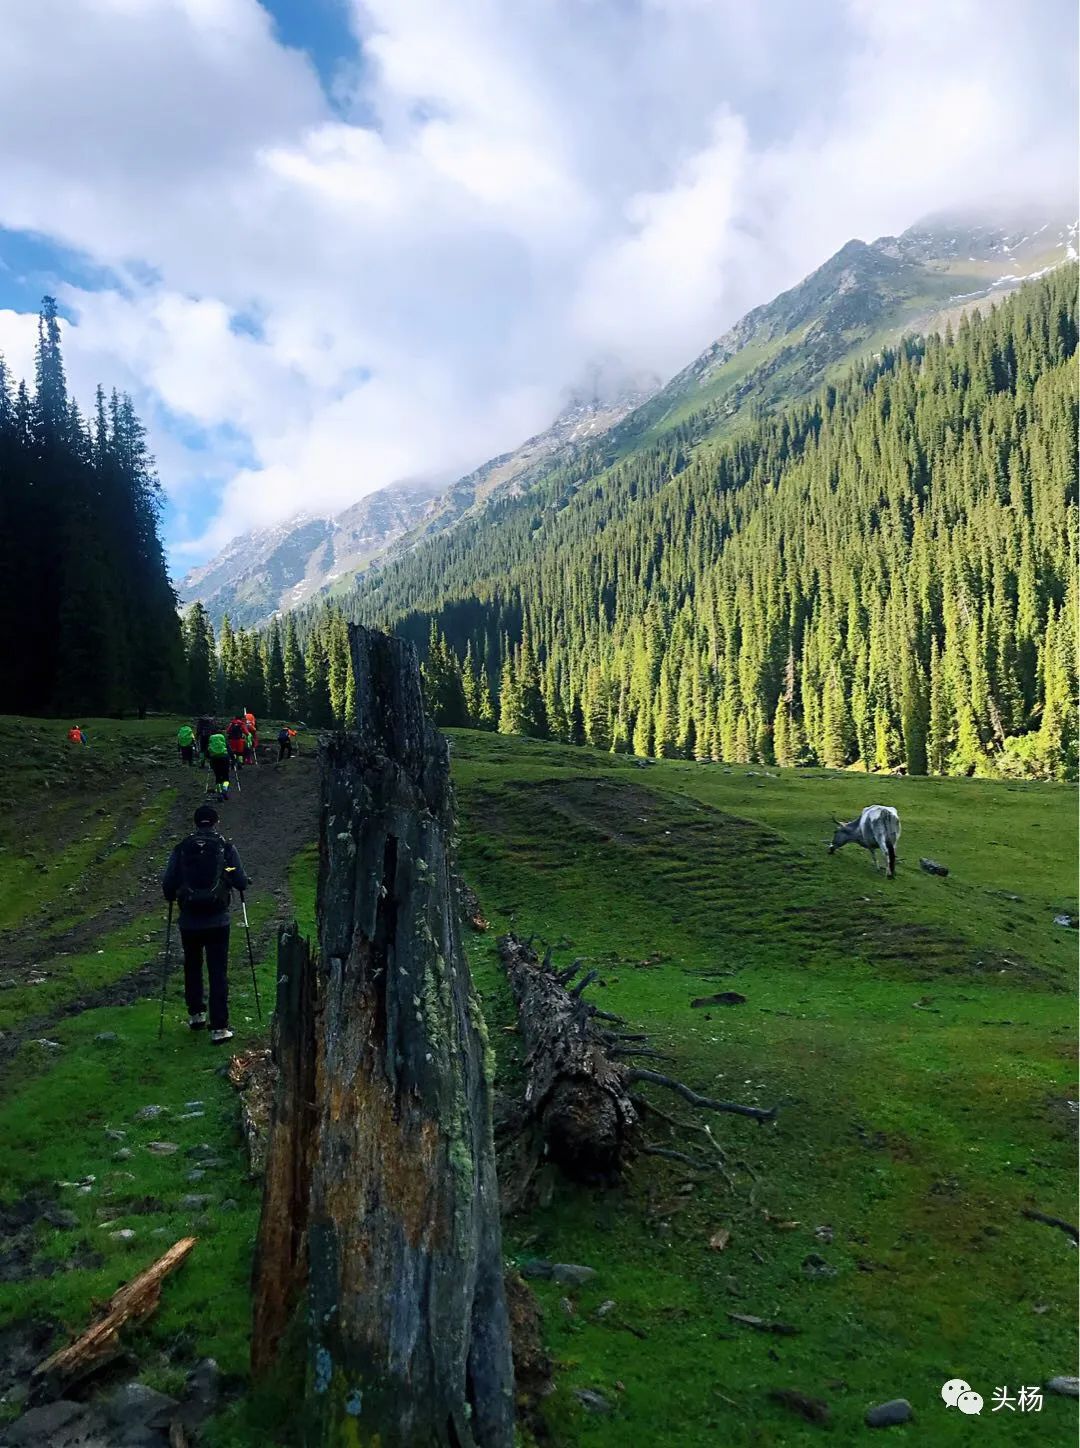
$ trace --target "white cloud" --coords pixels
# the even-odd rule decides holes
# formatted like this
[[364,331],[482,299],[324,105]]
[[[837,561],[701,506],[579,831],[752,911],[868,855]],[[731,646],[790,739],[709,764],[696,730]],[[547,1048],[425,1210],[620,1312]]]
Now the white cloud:
[[[62,288],[69,373],[83,396],[95,377],[133,389],[150,420],[165,482],[191,520],[186,550],[193,558],[237,530],[307,507],[337,508],[400,476],[451,476],[546,423],[564,387],[599,357],[635,370],[674,371],[742,312],[798,279],[854,234],[869,239],[940,207],[1070,191],[1074,174],[1075,14],[1060,0],[1020,8],[1003,0],[741,4],[738,0],[354,0],[356,42],[345,109],[332,107],[307,56],[282,46],[257,0],[38,0],[7,15],[0,53],[0,226],[33,230],[81,252],[114,278],[101,290]],[[32,355],[33,321],[0,311],[0,344],[18,371]],[[210,519],[197,501],[209,487],[224,489]]]

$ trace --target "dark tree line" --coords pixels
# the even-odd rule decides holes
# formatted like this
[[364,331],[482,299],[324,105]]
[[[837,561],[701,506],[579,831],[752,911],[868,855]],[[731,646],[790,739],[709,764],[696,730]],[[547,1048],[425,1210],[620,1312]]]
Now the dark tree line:
[[55,301],[46,296],[40,313],[33,392],[0,362],[0,664],[5,710],[28,713],[108,714],[174,705],[182,697],[184,661],[179,620],[158,531],[162,495],[141,423],[128,396],[97,390],[93,419],[88,423],[67,391]]
[[[1001,306],[963,318],[954,333],[906,341],[855,368],[811,401],[756,421],[732,440],[693,446],[686,426],[612,465],[602,454],[554,472],[540,488],[464,522],[365,580],[346,606],[361,621],[396,628],[426,653],[425,680],[437,721],[473,724],[647,755],[955,773],[1071,774],[1076,761],[1077,529],[1076,269],[1070,266],[1025,287]],[[332,634],[336,612],[325,610],[301,620],[301,628]]]

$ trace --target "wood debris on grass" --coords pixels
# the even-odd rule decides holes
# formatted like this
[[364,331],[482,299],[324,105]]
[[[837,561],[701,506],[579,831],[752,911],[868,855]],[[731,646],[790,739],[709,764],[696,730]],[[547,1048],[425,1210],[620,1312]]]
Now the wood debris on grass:
[[60,1397],[67,1387],[90,1374],[117,1356],[122,1351],[118,1333],[126,1323],[149,1316],[159,1304],[163,1280],[183,1263],[196,1244],[197,1238],[187,1237],[179,1240],[149,1267],[114,1293],[102,1318],[88,1328],[72,1343],[56,1352],[36,1367],[31,1376],[31,1399],[39,1403]]

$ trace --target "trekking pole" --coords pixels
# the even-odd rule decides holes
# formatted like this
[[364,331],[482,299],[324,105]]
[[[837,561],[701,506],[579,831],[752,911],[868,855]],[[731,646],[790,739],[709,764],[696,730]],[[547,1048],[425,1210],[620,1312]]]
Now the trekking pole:
[[240,894],[251,972],[258,1019],[261,1025],[262,1019],[261,1007],[257,982],[256,972],[245,898],[242,890]]
[[232,766],[234,781],[235,782],[238,794],[242,792],[239,777],[239,773],[236,761],[235,754],[232,757]]
[[167,926],[164,962],[162,976],[162,987],[159,1026],[159,1041],[163,1038],[169,959],[171,944],[171,932],[173,912],[173,902],[170,900],[168,907]]

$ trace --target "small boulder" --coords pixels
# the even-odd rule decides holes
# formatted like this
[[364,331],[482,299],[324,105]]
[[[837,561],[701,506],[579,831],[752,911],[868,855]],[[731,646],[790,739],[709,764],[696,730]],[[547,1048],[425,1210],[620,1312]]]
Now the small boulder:
[[598,1414],[605,1414],[612,1411],[612,1405],[600,1392],[590,1389],[574,1389],[574,1395],[578,1400],[588,1411]]
[[1072,1376],[1058,1376],[1046,1381],[1046,1390],[1051,1393],[1062,1396],[1077,1398],[1080,1394],[1080,1379]]
[[129,1228],[123,1228],[109,1233],[111,1239],[120,1242],[129,1242],[135,1239],[136,1234],[134,1230]]
[[210,1203],[211,1199],[210,1195],[188,1194],[181,1198],[178,1204],[179,1211],[201,1211]]
[[155,1120],[167,1112],[168,1108],[160,1105],[151,1104],[139,1109],[134,1115],[133,1119],[137,1122]]
[[86,1405],[61,1399],[38,1407],[32,1408],[14,1423],[5,1428],[5,1441],[13,1448],[30,1448],[75,1436],[78,1423],[87,1416]]
[[550,1276],[553,1281],[566,1286],[581,1286],[597,1276],[596,1271],[589,1267],[576,1264],[557,1263],[552,1265]]
[[804,1275],[812,1279],[819,1279],[837,1276],[837,1269],[830,1264],[826,1259],[816,1253],[809,1253],[802,1262],[802,1270]]
[[166,1141],[152,1141],[146,1144],[146,1150],[156,1155],[169,1155],[174,1153],[179,1149],[178,1144]]
[[906,1399],[894,1399],[872,1407],[867,1412],[864,1420],[867,1426],[874,1427],[896,1426],[912,1420],[913,1416],[911,1405]]
[[167,1429],[179,1405],[177,1400],[137,1381],[127,1383],[107,1398],[102,1405],[103,1411],[112,1423],[124,1431],[141,1427]]
[[691,1001],[691,1008],[699,1008],[719,1005],[732,1006],[745,1003],[747,999],[744,994],[734,991],[723,991],[704,997],[696,998]]
[[95,1043],[106,1044],[116,1043],[119,1038],[115,1032],[104,1031],[96,1034],[94,1037]]
[[124,1147],[113,1153],[112,1160],[117,1161],[124,1161],[129,1160],[133,1157],[133,1152],[130,1148]]

